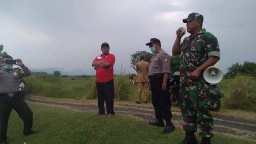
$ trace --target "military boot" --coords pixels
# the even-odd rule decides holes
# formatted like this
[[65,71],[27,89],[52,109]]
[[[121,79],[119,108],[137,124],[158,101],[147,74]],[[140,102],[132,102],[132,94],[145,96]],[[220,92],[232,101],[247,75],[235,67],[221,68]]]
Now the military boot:
[[34,134],[38,131],[32,129],[28,131],[23,131],[24,136],[28,136],[29,135]]
[[156,119],[154,120],[149,122],[149,124],[160,127],[164,127],[165,126],[163,120],[160,120]]
[[162,130],[162,134],[165,134],[170,133],[175,130],[175,127],[171,121],[166,121],[166,125],[163,131]]
[[184,139],[181,144],[198,144],[197,140],[194,134],[195,133],[190,133],[186,132],[186,135]]

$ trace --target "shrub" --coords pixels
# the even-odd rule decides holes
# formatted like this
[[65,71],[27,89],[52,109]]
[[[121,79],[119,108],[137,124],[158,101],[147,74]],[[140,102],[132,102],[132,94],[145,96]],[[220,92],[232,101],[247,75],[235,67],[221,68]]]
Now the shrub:
[[228,84],[228,96],[225,100],[224,102],[226,107],[228,108],[246,110],[253,110],[256,104],[256,94],[255,96],[256,91],[255,86],[256,88],[256,83],[255,78],[248,76],[237,76],[233,81]]
[[46,72],[35,72],[37,73],[32,73],[32,77],[33,76],[37,78],[45,78],[49,76]]
[[86,98],[87,99],[96,99],[97,97],[97,93],[96,86],[95,77],[91,77],[90,80],[90,81],[86,87],[87,87],[89,92]]
[[[97,97],[97,93],[96,86],[95,77],[86,78],[82,78],[76,77],[75,81],[71,79],[68,77],[56,77],[52,75],[38,74],[37,74],[30,77],[25,78],[26,84],[25,89],[27,94],[39,95],[49,97],[61,98],[84,99],[96,99]],[[116,76],[114,77],[115,97],[116,100],[128,100],[128,99],[130,92],[130,85],[128,77],[123,75],[122,76],[120,75],[121,76]]]
[[44,76],[43,77],[38,75],[33,75],[25,78],[25,88],[26,94],[38,95],[41,96],[59,98],[65,98],[80,99],[86,97],[84,96],[88,94],[87,84],[90,83],[89,80],[80,78],[81,79],[71,80],[70,78],[62,77],[56,77],[52,75]]
[[53,75],[58,77],[61,76],[61,72],[59,71],[54,71]]
[[[119,76],[115,76],[114,79],[114,96],[116,100],[128,100],[129,96],[129,81],[128,77],[121,75]],[[87,86],[89,93],[86,98],[87,99],[93,99],[97,98],[97,91],[96,86],[95,77],[94,77],[90,79],[90,83]]]
[[33,76],[25,78],[25,90],[26,94],[37,94],[41,91],[43,90],[43,86],[41,82],[34,77]]
[[118,75],[120,76],[115,76],[114,82],[115,92],[115,99],[118,100],[128,100],[129,96],[129,86],[130,86],[129,82],[129,78],[123,75]]

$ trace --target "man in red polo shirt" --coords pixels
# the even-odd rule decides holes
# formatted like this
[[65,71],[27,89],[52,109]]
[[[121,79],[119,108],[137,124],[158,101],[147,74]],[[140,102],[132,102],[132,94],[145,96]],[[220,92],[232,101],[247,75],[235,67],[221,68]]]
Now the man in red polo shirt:
[[104,101],[106,102],[106,106],[108,117],[111,118],[115,113],[113,109],[114,105],[114,89],[113,72],[113,68],[115,61],[115,57],[113,54],[109,53],[110,48],[108,43],[104,42],[103,44],[102,42],[101,48],[102,54],[98,56],[93,60],[92,65],[96,71],[96,85],[98,97],[98,109],[99,107],[98,115],[103,115],[105,114]]

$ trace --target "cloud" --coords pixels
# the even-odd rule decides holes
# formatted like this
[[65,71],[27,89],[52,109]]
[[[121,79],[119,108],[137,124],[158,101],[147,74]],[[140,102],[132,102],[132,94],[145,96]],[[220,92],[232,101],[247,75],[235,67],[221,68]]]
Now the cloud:
[[168,1],[166,2],[170,4],[170,5],[182,7],[186,5],[188,2],[188,0],[170,0],[172,1]]
[[52,42],[53,40],[53,38],[46,33],[41,30],[37,27],[28,27],[24,26],[17,21],[13,18],[12,17],[4,16],[6,18],[4,18],[5,20],[0,23],[0,27],[4,28],[0,31],[2,37],[5,37],[5,39],[11,39],[13,38],[19,41],[22,41],[27,43],[29,42],[41,44],[46,43]]
[[[130,67],[130,55],[137,51],[148,50],[145,44],[152,37],[156,37],[160,39],[164,49],[171,55],[171,48],[176,36],[175,32],[177,28],[185,25],[182,21],[188,14],[195,11],[203,14],[205,17],[204,27],[218,38],[221,50],[221,57],[220,66],[226,67],[237,62],[242,62],[246,60],[255,60],[254,35],[256,31],[253,27],[255,23],[256,17],[254,14],[256,1],[250,0],[243,2],[239,0],[233,0],[231,5],[230,1],[214,0],[216,1],[207,0],[203,1],[199,0],[190,1],[190,0],[120,0],[104,0],[90,1],[78,0],[74,1],[50,0],[39,1],[29,0],[25,0],[21,3],[17,1],[2,1],[0,7],[0,16],[1,20],[0,27],[0,35],[1,43],[5,45],[4,50],[16,57],[22,58],[30,68],[41,68],[58,67],[63,68],[67,71],[78,71],[83,70],[85,74],[89,73],[94,75],[94,71],[91,65],[93,58],[101,53],[100,48],[100,44],[105,41],[110,42],[111,50],[116,56],[115,72],[118,74],[121,68],[127,72],[135,72]],[[239,58],[235,57],[239,54]],[[190,35],[187,32],[186,36]]]
[[14,29],[17,34],[17,37],[19,37],[25,41],[29,41],[33,43],[49,43],[53,41],[53,40],[50,36],[43,32],[38,29],[27,29],[20,27],[15,27],[17,28],[16,30]]
[[189,12],[185,11],[176,11],[174,12],[164,12],[160,13],[153,18],[156,20],[160,20],[162,22],[167,23],[174,22],[178,22],[180,23],[182,19],[183,18],[187,17],[187,16]]

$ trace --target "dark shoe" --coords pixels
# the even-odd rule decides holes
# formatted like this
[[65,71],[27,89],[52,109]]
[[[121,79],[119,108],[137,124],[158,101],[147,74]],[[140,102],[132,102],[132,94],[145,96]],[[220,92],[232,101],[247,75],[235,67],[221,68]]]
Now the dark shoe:
[[210,142],[211,138],[202,138],[202,140],[201,144],[212,144]]
[[148,122],[150,123],[149,124],[160,127],[165,127],[164,122],[157,119],[153,121]]
[[186,133],[186,137],[185,138],[182,142],[181,144],[198,144],[197,140],[194,134],[195,133],[189,133],[191,134],[187,133],[189,134]]
[[8,144],[7,140],[3,140],[5,141],[1,141],[0,144]]
[[27,136],[33,134],[34,134],[38,131],[34,130],[31,130],[27,132],[23,132],[24,135]]
[[171,124],[165,126],[164,131],[163,129],[162,134],[165,134],[170,133],[175,130],[175,126],[171,123]]

